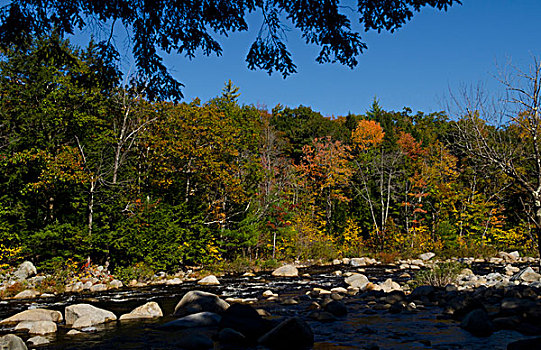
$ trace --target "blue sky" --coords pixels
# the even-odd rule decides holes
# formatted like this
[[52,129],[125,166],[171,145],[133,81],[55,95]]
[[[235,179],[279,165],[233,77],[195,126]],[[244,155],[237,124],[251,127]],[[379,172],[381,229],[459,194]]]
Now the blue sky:
[[270,76],[261,71],[251,71],[246,66],[245,57],[251,43],[257,34],[258,26],[254,24],[247,33],[235,33],[220,41],[224,50],[222,57],[211,57],[199,56],[191,61],[177,55],[167,56],[166,61],[175,76],[185,84],[184,94],[187,101],[196,97],[207,100],[219,94],[224,83],[230,78],[240,89],[242,103],[265,105],[270,109],[278,104],[294,107],[301,105],[309,106],[325,115],[345,115],[349,112],[362,114],[369,108],[374,97],[378,98],[384,109],[399,110],[406,106],[416,111],[430,112],[445,109],[442,101],[448,94],[449,89],[456,91],[462,85],[483,82],[487,88],[495,90],[500,87],[494,77],[498,71],[497,65],[505,66],[510,60],[515,65],[526,69],[532,61],[532,56],[541,54],[541,39],[538,23],[541,12],[541,0],[463,0],[463,5],[454,6],[445,13],[426,8],[395,34],[371,32],[362,34],[369,47],[359,59],[359,64],[354,70],[335,64],[318,65],[315,60],[318,51],[316,47],[305,45],[294,30],[288,33],[288,43],[299,72],[285,79],[278,74]]

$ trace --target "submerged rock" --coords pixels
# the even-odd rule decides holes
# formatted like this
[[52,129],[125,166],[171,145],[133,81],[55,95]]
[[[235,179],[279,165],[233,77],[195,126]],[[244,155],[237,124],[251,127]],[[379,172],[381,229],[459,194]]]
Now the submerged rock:
[[229,308],[229,304],[225,301],[214,294],[196,290],[194,291],[190,291],[186,293],[175,307],[174,316],[182,316],[205,311],[217,313],[219,314]]
[[159,305],[155,302],[149,302],[136,308],[129,313],[121,315],[119,319],[122,320],[143,319],[163,317],[163,313]]

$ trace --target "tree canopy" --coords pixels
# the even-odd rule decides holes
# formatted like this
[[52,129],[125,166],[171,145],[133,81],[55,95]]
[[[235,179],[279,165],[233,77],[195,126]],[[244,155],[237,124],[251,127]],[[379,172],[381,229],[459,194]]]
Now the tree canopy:
[[28,43],[33,36],[47,34],[53,30],[62,36],[75,33],[90,26],[108,32],[107,38],[97,45],[107,57],[120,57],[111,40],[118,24],[124,26],[130,34],[131,46],[139,75],[146,83],[149,97],[181,99],[183,85],[168,72],[159,53],[177,52],[193,59],[199,51],[204,55],[221,54],[222,48],[217,38],[227,36],[232,32],[248,30],[247,15],[253,12],[261,13],[262,23],[246,57],[248,68],[281,73],[284,77],[296,71],[296,66],[286,45],[286,33],[291,26],[299,30],[306,43],[318,45],[321,49],[315,61],[320,63],[337,62],[352,68],[358,64],[357,57],[368,47],[352,24],[356,20],[365,31],[375,30],[379,32],[383,30],[392,32],[402,26],[424,7],[429,6],[439,10],[444,10],[461,0],[359,0],[355,9],[348,2],[335,0],[315,1],[251,0],[138,1],[118,0],[111,1],[89,0],[85,1],[49,0],[12,0],[0,8],[0,48]]

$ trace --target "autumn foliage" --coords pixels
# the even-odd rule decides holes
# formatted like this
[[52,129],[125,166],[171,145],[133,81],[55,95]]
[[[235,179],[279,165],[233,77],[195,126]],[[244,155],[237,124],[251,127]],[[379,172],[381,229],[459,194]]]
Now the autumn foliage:
[[[273,110],[238,104],[239,89],[229,81],[220,95],[206,103],[197,99],[187,104],[148,100],[140,86],[121,87],[114,67],[97,57],[92,48],[82,51],[56,39],[43,39],[25,52],[6,52],[6,59],[0,62],[0,251],[0,269],[20,258],[30,258],[47,268],[61,261],[83,261],[88,259],[117,266],[148,266],[158,269],[176,269],[184,265],[207,264],[239,258],[255,260],[276,259],[324,259],[372,253],[383,256],[414,255],[427,250],[449,255],[474,254],[508,247],[530,251],[532,230],[527,221],[527,204],[520,189],[506,185],[509,179],[491,167],[481,167],[453,144],[452,122],[442,113],[385,112],[376,101],[366,114],[328,118],[306,106],[291,108],[276,106]],[[519,115],[506,130],[519,142],[523,137],[518,126],[528,127],[526,115]],[[112,75],[87,76],[98,65]],[[520,168],[520,176],[527,176],[529,169]],[[53,50],[47,55],[41,55],[44,49]],[[488,124],[479,130],[491,131]]]

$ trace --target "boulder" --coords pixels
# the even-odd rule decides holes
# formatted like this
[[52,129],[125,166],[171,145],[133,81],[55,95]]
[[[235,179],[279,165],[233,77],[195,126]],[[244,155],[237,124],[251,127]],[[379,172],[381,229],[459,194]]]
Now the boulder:
[[359,288],[360,290],[364,290],[369,282],[368,278],[365,275],[356,273],[345,278],[345,283],[346,283],[350,286],[355,288]]
[[30,289],[29,289],[22,291],[17,294],[12,298],[16,299],[30,299],[38,297],[40,293],[38,291]]
[[180,277],[176,277],[172,279],[168,279],[165,284],[168,285],[178,285],[183,283],[182,279],[178,278]]
[[186,293],[175,307],[174,316],[183,316],[204,311],[212,312],[220,314],[229,308],[229,304],[225,301],[214,294],[197,290],[193,291],[190,291]]
[[207,276],[198,281],[197,284],[202,285],[219,285],[220,283],[217,278],[217,277],[213,275],[208,275],[210,276]]
[[89,304],[74,304],[76,305],[66,306],[65,311],[66,326],[73,328],[84,328],[92,326],[99,324],[117,320],[117,318],[112,312],[102,309],[93,306]]
[[293,317],[282,322],[261,337],[258,341],[263,345],[272,349],[303,349],[312,348],[314,341],[314,335],[309,325],[299,317]]
[[156,302],[149,302],[136,308],[129,313],[121,315],[119,319],[121,320],[143,319],[163,317],[163,313],[159,306]]
[[233,304],[222,314],[222,318],[219,324],[220,328],[230,328],[243,334],[247,338],[255,340],[273,328],[273,324],[269,321],[262,318],[258,312],[252,306],[243,304]]
[[348,311],[346,305],[342,302],[333,300],[325,305],[324,308],[325,311],[330,313],[335,316],[340,317],[346,316]]
[[472,311],[479,308],[481,309],[484,307],[482,303],[477,300],[466,294],[460,294],[453,298],[448,301],[444,311],[445,313],[450,315],[457,319],[461,318]]
[[234,349],[245,348],[247,341],[246,337],[241,333],[233,329],[229,328],[225,328],[219,331],[218,338],[217,338],[221,346],[220,349]]
[[191,333],[181,334],[175,342],[173,348],[179,348],[185,350],[210,350],[214,348],[214,344],[211,338],[205,334],[200,332],[196,333],[189,332]]
[[33,263],[29,261],[25,261],[19,265],[17,269],[13,274],[13,275],[16,279],[23,280],[28,278],[37,274],[37,272],[36,268],[33,264]]
[[274,276],[281,277],[297,277],[298,275],[298,270],[295,266],[291,265],[285,265],[283,266],[278,268],[272,272],[273,277]]
[[267,290],[263,292],[262,296],[266,298],[271,297],[275,297],[279,295],[274,293],[270,290]]
[[496,330],[486,311],[482,309],[475,309],[469,313],[465,316],[461,323],[461,327],[476,336],[489,336]]
[[42,336],[35,336],[30,338],[26,341],[32,346],[35,346],[44,345],[49,343],[49,340],[46,338]]
[[18,331],[26,331],[31,334],[37,334],[41,335],[45,334],[54,333],[57,331],[57,326],[55,322],[49,321],[22,321],[16,325],[15,330]]
[[55,310],[39,309],[30,309],[18,313],[10,317],[0,321],[0,324],[13,324],[25,321],[44,321],[61,322],[63,319],[61,312]]
[[384,281],[385,282],[379,283],[379,287],[386,293],[397,290],[401,290],[401,288],[399,284],[395,282],[390,278],[389,278]]
[[507,350],[524,350],[541,349],[541,337],[538,337],[534,338],[524,339],[512,342],[507,345]]
[[509,264],[504,268],[504,270],[506,275],[508,276],[512,276],[521,270],[517,267],[513,266]]
[[435,293],[435,288],[432,286],[426,285],[422,285],[424,286],[419,286],[417,287],[411,292],[410,297],[413,300],[418,299],[424,297],[428,297]]
[[511,278],[511,281],[518,281],[530,283],[533,282],[537,282],[541,279],[541,275],[540,274],[535,272],[531,267],[527,267],[519,272]]
[[221,319],[221,316],[215,313],[209,312],[198,312],[200,313],[191,314],[187,316],[166,323],[160,326],[160,329],[173,330],[201,327],[206,327],[217,326]]
[[518,260],[520,257],[520,253],[517,251],[512,251],[514,252],[510,252],[509,255],[510,256],[514,258],[516,260]]
[[99,292],[106,291],[107,289],[107,285],[102,283],[100,283],[98,284],[92,285],[90,288],[90,292]]
[[350,261],[350,265],[354,267],[366,266],[366,262],[364,258],[352,258]]
[[325,323],[328,322],[333,322],[338,320],[335,315],[329,312],[325,311],[314,311],[309,314],[310,318],[317,321]]
[[109,283],[109,288],[114,289],[122,288],[123,286],[123,285],[122,281],[115,279]]
[[347,294],[348,290],[342,287],[335,287],[331,289],[331,293]]
[[432,259],[436,254],[432,252],[429,252],[421,254],[420,253],[419,257],[421,260],[426,261]]
[[23,340],[19,337],[15,335],[11,334],[8,334],[1,337],[0,338],[0,349],[5,350],[3,349],[10,350],[26,350],[28,349],[26,345]]

